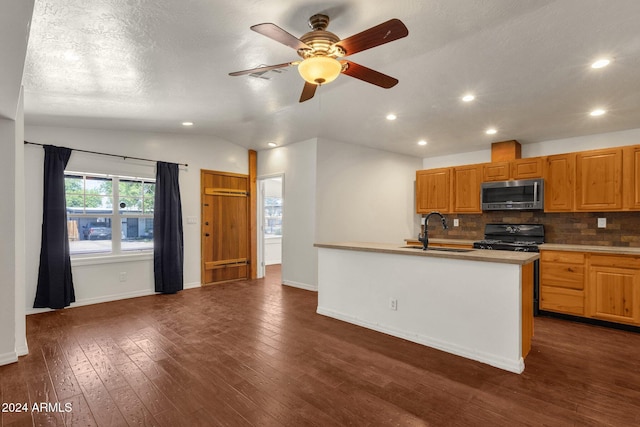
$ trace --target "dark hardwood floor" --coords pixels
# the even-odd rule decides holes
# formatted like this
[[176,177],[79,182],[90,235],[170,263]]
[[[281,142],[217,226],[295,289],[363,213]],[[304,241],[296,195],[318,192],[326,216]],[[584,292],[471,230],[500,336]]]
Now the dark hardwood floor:
[[[279,267],[271,267],[265,280],[230,283],[183,291],[175,295],[151,296],[27,316],[29,354],[17,363],[0,367],[1,403],[28,403],[28,412],[2,412],[2,426],[60,425],[113,426],[139,425],[176,426],[366,425],[503,426],[629,426],[640,425],[640,334],[546,318],[536,318],[534,339],[524,374],[518,375],[315,314],[317,294],[280,285]],[[44,411],[31,411],[32,403],[51,402]]]

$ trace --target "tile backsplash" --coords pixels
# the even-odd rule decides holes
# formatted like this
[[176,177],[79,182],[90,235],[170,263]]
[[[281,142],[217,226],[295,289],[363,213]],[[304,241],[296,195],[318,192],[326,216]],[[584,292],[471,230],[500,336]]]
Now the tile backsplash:
[[[497,211],[474,215],[445,214],[449,225],[449,230],[442,230],[439,221],[433,221],[429,228],[429,236],[435,238],[450,238],[479,240],[484,237],[484,226],[488,223],[528,223],[543,224],[545,228],[545,239],[546,243],[640,247],[640,212],[572,213],[551,213],[520,211]],[[605,229],[597,228],[597,218],[606,218],[607,224]],[[453,218],[459,218],[460,227],[453,227]]]

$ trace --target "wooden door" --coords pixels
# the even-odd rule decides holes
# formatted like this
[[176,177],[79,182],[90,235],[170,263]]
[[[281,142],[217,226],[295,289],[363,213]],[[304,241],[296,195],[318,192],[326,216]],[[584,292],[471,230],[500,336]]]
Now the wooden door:
[[544,165],[545,193],[544,212],[554,212],[573,211],[574,207],[575,164],[576,157],[575,153],[548,156]]
[[496,162],[488,163],[483,165],[483,182],[496,181],[502,181],[509,180],[510,176],[510,162],[505,161],[503,162]]
[[249,278],[250,250],[249,195],[249,177],[245,175],[202,170],[201,177],[202,224],[201,249],[201,279],[203,284],[209,284]]
[[453,168],[453,212],[462,213],[481,213],[480,198],[481,170],[481,165],[468,165]]
[[625,147],[623,151],[623,159],[624,163],[623,170],[623,180],[624,208],[632,210],[640,210],[640,145]]
[[620,210],[622,206],[622,148],[596,150],[578,153],[576,160],[576,209],[590,211]]
[[450,194],[450,168],[439,168],[441,169],[422,170],[416,171],[416,209],[417,213],[422,214],[430,213],[432,211],[439,211],[443,213],[449,212]]
[[516,180],[542,178],[543,176],[543,157],[536,157],[534,158],[529,158],[513,160],[511,163],[511,177]]

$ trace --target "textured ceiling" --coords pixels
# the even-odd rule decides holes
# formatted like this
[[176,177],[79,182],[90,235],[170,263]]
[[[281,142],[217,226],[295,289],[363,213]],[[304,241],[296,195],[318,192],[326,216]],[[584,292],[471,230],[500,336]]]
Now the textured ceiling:
[[[206,0],[93,0],[36,0],[25,68],[25,119],[27,124],[143,130],[213,135],[252,149],[265,149],[269,140],[284,145],[319,136],[421,157],[484,149],[493,141],[516,139],[524,143],[640,127],[640,0],[557,0],[397,0],[392,2],[287,0],[238,1]],[[294,67],[257,77],[229,77],[228,72],[297,60],[295,51],[248,29],[253,24],[272,22],[298,37],[308,31],[307,18],[321,11],[332,17],[328,30],[344,38],[392,18],[400,18],[409,29],[409,37],[350,56],[350,60],[400,79],[400,83],[388,91],[344,75],[332,83],[319,88],[313,100],[300,104],[298,100],[304,83]],[[589,69],[590,62],[603,55],[615,59],[609,67],[599,70]],[[609,112],[598,118],[589,117],[588,112],[599,106]],[[473,103],[461,103],[460,96],[472,91],[477,97]],[[496,136],[483,134],[490,125],[498,129]],[[392,123],[384,119],[389,111],[398,115]],[[429,141],[425,148],[415,145],[420,138]],[[187,120],[196,124],[184,129],[180,123]]]

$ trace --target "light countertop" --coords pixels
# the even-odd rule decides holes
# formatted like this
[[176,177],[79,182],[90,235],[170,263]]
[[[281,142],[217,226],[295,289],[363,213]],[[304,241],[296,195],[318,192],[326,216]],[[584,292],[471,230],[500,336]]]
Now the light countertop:
[[[539,245],[540,250],[568,251],[583,252],[589,252],[602,253],[616,255],[640,255],[640,247],[611,246],[597,245],[563,244],[546,243]],[[469,245],[478,240],[457,239],[435,238],[430,238],[429,243],[451,244],[464,245]],[[409,244],[422,244],[416,239],[412,238],[408,238],[404,240]]]
[[335,243],[316,243],[314,247],[368,252],[398,254],[402,255],[434,257],[456,259],[524,265],[539,259],[539,253],[480,250],[471,250],[468,252],[449,252],[433,250],[424,251],[419,249],[409,248],[404,248],[402,244],[363,242],[339,242]]

